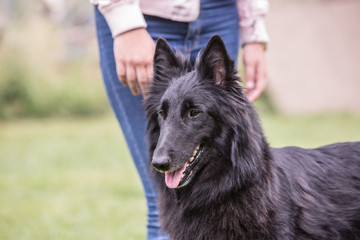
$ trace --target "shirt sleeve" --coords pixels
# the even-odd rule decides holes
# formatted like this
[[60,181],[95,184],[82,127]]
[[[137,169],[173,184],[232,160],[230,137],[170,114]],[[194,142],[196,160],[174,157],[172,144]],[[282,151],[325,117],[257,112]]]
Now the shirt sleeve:
[[146,23],[139,6],[139,0],[91,0],[89,1],[95,5],[98,5],[98,8],[105,18],[111,30],[113,38],[117,35],[128,31],[134,29],[139,28],[146,27]]
[[255,42],[267,43],[269,41],[269,37],[266,29],[265,22],[265,17],[268,12],[269,8],[269,4],[268,0],[237,0],[237,5],[239,17],[239,25],[241,33],[242,45],[245,45],[246,43]]

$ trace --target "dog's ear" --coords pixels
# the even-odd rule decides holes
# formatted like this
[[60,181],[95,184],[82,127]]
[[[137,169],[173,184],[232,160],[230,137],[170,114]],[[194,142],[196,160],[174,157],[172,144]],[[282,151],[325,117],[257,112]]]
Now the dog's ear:
[[233,131],[230,136],[231,150],[231,161],[234,168],[238,169],[236,177],[242,185],[246,185],[251,182],[258,181],[260,177],[259,170],[265,171],[266,163],[268,155],[264,151],[269,148],[263,136],[261,127],[256,114],[252,108],[248,108],[242,114],[241,112],[242,117],[237,116],[234,113],[233,119],[226,125],[231,125],[231,122],[237,122],[231,127]]
[[214,80],[216,84],[221,85],[225,84],[225,82],[229,79],[228,76],[233,73],[234,69],[234,61],[230,57],[226,49],[225,45],[223,41],[219,35],[214,35],[209,41],[203,52],[197,65],[197,70],[201,75],[203,79],[210,79]]
[[170,75],[174,68],[177,68],[179,65],[178,60],[173,51],[165,39],[160,37],[157,41],[156,43],[156,47],[154,57],[154,75],[166,76]]

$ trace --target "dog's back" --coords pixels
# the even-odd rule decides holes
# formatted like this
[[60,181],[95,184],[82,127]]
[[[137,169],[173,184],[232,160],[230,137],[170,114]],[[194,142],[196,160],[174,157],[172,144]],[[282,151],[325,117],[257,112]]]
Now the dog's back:
[[291,215],[282,214],[278,221],[290,223],[284,228],[279,231],[292,233],[305,239],[360,239],[360,142],[354,142],[352,143],[338,143],[314,149],[305,149],[294,147],[289,147],[272,150],[274,162],[275,179],[278,183],[279,202],[276,204],[279,212],[288,213]]

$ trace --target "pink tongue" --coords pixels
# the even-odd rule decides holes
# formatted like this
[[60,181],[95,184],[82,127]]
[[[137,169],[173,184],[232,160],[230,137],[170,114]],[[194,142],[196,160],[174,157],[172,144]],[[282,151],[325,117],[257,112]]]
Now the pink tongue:
[[176,171],[172,172],[166,172],[165,175],[165,182],[168,188],[176,188],[179,184],[181,180],[181,174],[185,171],[186,167],[186,162],[183,167],[180,169]]

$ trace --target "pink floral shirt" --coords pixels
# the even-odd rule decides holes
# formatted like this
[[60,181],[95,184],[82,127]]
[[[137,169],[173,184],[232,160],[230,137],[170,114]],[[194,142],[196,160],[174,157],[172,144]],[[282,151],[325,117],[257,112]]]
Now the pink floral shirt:
[[[145,14],[183,22],[190,22],[196,20],[199,14],[200,8],[200,0],[130,0],[89,0],[94,4],[98,5],[99,9],[104,16],[112,32],[113,37],[117,35],[135,28],[146,27],[146,23],[142,14]],[[269,39],[266,29],[264,20],[269,8],[269,4],[268,0],[237,0],[237,5],[239,16],[239,26],[241,31],[242,41],[243,45],[250,42],[260,42],[267,43]]]

